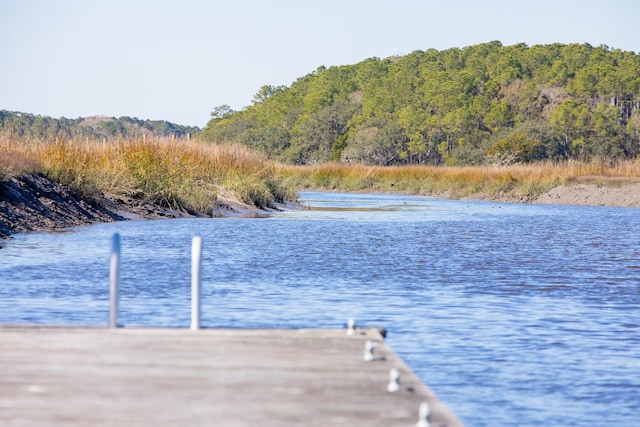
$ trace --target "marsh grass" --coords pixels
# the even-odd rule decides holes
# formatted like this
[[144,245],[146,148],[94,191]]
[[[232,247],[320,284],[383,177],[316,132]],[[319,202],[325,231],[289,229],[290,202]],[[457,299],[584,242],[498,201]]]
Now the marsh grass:
[[538,196],[561,184],[570,184],[576,182],[588,182],[603,185],[614,185],[622,180],[636,182],[640,180],[640,162],[629,161],[616,163],[598,162],[583,163],[574,161],[560,162],[548,162],[496,168],[487,166],[449,167],[410,166],[382,167],[356,165],[328,164],[313,166],[280,166],[282,177],[297,188],[340,190],[351,191],[399,191],[416,194],[438,194],[456,198],[475,196],[529,200]]
[[297,191],[301,189],[356,191],[404,192],[411,194],[432,194],[455,198],[466,197],[484,197],[520,200],[531,200],[561,184],[590,183],[601,186],[640,182],[640,161],[609,162],[547,162],[498,168],[477,166],[469,167],[440,167],[412,166],[380,167],[331,163],[313,166],[292,166],[273,163],[260,154],[239,145],[215,145],[195,140],[190,141],[165,139],[147,141],[140,139],[112,141],[42,141],[13,138],[0,134],[0,179],[27,172],[42,173],[90,198],[105,194],[123,195],[151,201],[173,209],[210,214],[217,200],[235,201],[263,208],[273,206],[276,202],[297,201]]
[[52,142],[13,140],[5,137],[0,144],[0,173],[5,177],[29,171],[40,172],[88,197],[95,197],[102,194],[124,195],[151,201],[172,209],[210,214],[217,199],[224,198],[262,208],[271,207],[277,202],[295,199],[295,190],[285,187],[276,175],[275,165],[263,156],[240,145],[214,145],[194,140],[189,141],[165,139],[146,141],[139,139],[104,142],[98,141],[58,141]]
[[34,151],[34,146],[38,144],[33,141],[25,139],[20,145],[16,144],[12,139],[5,135],[0,135],[0,179],[7,179],[7,178],[29,172],[41,170],[42,166],[37,156]]

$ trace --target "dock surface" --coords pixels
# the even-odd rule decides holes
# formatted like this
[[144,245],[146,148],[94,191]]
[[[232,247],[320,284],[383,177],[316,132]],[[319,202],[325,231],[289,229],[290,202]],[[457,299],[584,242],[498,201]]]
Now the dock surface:
[[[313,330],[139,329],[0,327],[0,426],[362,426],[415,426],[418,420],[418,407],[426,401],[431,409],[430,426],[461,426],[461,422],[385,343],[376,329],[360,329],[350,337],[342,330]],[[401,391],[390,393],[387,389],[390,368],[397,368],[400,374]],[[373,362],[363,359],[366,340],[376,343]]]

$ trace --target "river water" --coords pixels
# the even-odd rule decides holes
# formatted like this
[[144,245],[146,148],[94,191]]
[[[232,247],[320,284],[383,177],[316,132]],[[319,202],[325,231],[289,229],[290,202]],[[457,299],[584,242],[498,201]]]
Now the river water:
[[203,326],[208,327],[259,328],[340,328],[350,316],[362,325],[388,328],[390,345],[468,426],[612,425],[639,426],[640,406],[640,209],[552,206],[439,200],[434,198],[398,195],[303,192],[300,197],[309,209],[291,210],[267,218],[189,219],[121,222],[77,228],[65,233],[18,235],[0,250],[0,324],[106,325],[108,318],[108,277],[111,236],[117,231],[122,236],[121,323],[129,325],[189,327],[191,238],[196,235],[203,237]]

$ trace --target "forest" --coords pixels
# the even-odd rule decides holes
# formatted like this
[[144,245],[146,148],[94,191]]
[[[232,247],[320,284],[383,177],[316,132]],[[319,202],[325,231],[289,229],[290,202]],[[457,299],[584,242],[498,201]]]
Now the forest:
[[80,138],[93,140],[98,139],[128,139],[146,136],[159,137],[184,137],[188,134],[193,134],[199,132],[199,128],[174,124],[163,120],[144,120],[124,116],[119,118],[101,116],[72,119],[64,118],[54,118],[26,113],[0,110],[0,130],[13,137],[23,139],[28,138],[38,140],[68,140]]
[[505,46],[497,40],[488,43],[440,51],[432,49],[384,59],[370,58],[354,65],[321,67],[286,86],[264,85],[257,91],[251,105],[236,112],[225,104],[215,108],[201,138],[218,143],[239,143],[267,154],[271,159],[292,164],[320,164],[328,162],[373,165],[425,164],[430,165],[489,165],[500,166],[544,160],[612,161],[638,158],[640,137],[640,54],[586,44],[515,45]]

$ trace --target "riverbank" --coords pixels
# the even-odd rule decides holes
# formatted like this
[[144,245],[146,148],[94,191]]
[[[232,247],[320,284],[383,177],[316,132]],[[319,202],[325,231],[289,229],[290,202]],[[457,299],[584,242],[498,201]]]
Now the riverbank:
[[587,206],[602,206],[617,207],[640,208],[640,180],[619,182],[614,179],[609,182],[597,184],[579,181],[574,183],[559,185],[539,195],[528,196],[515,193],[490,196],[483,194],[476,194],[460,198],[467,200],[494,201],[524,203],[570,205]]
[[[39,174],[28,173],[0,182],[0,240],[9,238],[13,234],[28,232],[48,232],[82,225],[123,220],[198,217],[256,216],[269,214],[269,209],[261,209],[236,200],[216,200],[209,216],[193,211],[169,209],[144,199],[125,195],[105,194],[90,199],[84,198],[67,187]],[[640,208],[640,179],[600,179],[596,182],[591,178],[581,178],[569,183],[559,185],[539,195],[523,196],[521,191],[491,195],[480,193],[461,195],[451,192],[434,192],[429,195],[446,198],[526,203],[557,204],[626,207]]]
[[618,182],[613,180],[607,184],[582,183],[578,182],[573,184],[559,186],[542,195],[535,199],[535,203],[548,204],[560,204],[577,205],[600,206],[627,207],[640,208],[640,182]]
[[[90,198],[85,198],[67,187],[40,174],[29,173],[16,176],[0,182],[0,240],[9,238],[13,234],[25,232],[49,232],[84,225],[125,220],[194,217],[205,217],[205,215],[194,211],[170,209],[140,198],[125,195],[105,194]],[[268,210],[257,208],[235,200],[216,200],[211,210],[211,217],[234,216],[255,216],[268,213]]]

